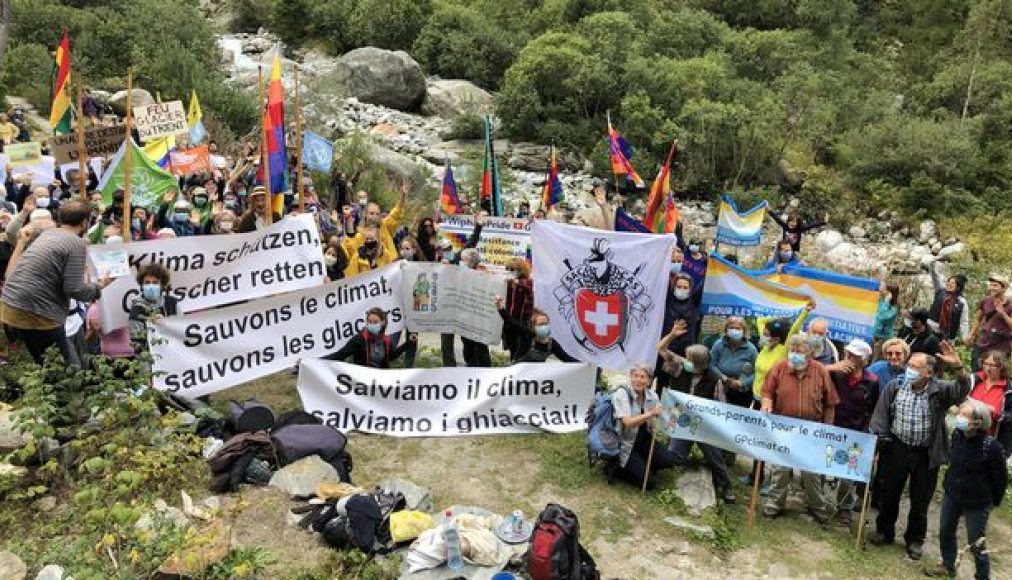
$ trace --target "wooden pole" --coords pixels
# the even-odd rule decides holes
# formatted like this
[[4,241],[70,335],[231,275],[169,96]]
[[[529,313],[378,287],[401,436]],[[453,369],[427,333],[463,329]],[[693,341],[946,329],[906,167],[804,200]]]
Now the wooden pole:
[[88,201],[87,184],[87,156],[85,144],[84,129],[84,123],[85,117],[83,113],[83,79],[79,74],[78,78],[77,95],[78,126],[77,128],[77,151],[79,159],[79,186],[81,199],[86,202]]
[[877,465],[880,455],[876,453],[873,460],[873,464],[870,478],[866,485],[862,501],[862,505],[855,544],[855,549],[860,549],[863,537],[866,514],[870,503],[870,493],[873,486],[877,470]]
[[130,228],[131,218],[131,184],[132,162],[132,127],[133,123],[132,110],[132,96],[133,66],[128,68],[126,107],[125,136],[125,146],[123,162],[124,171],[123,190],[124,188],[123,207],[122,235],[124,243],[128,243],[132,237]]
[[648,452],[647,462],[646,462],[644,478],[641,490],[641,493],[645,493],[650,475],[650,472],[656,439],[657,430],[655,423],[652,433],[650,448]]
[[261,158],[263,182],[266,187],[267,197],[267,210],[263,220],[265,224],[270,225],[273,220],[273,195],[271,183],[268,137],[265,124],[263,120],[266,113],[266,103],[264,99],[264,89],[262,79],[262,67],[258,66],[259,107],[261,115]]
[[757,501],[758,499],[759,485],[763,470],[764,462],[758,461],[756,465],[750,500],[749,510],[748,529],[752,529],[754,522]]
[[298,209],[299,213],[304,213],[305,208],[304,197],[304,187],[303,164],[302,153],[303,137],[302,120],[301,103],[299,93],[299,80],[298,67],[295,70],[295,98],[296,120],[296,154],[297,158],[296,175],[296,179],[298,198]]

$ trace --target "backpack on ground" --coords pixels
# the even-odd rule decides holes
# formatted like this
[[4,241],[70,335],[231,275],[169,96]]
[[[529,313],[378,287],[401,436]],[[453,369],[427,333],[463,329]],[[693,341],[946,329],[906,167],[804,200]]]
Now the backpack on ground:
[[272,409],[264,403],[253,398],[241,402],[231,399],[228,404],[228,415],[230,423],[235,433],[264,431],[268,431],[275,426],[275,415]]
[[571,511],[557,504],[549,503],[539,515],[534,528],[526,557],[528,573],[532,580],[597,580],[599,577],[594,560],[579,543],[579,522],[577,516]]
[[618,466],[618,462],[621,452],[621,437],[614,414],[613,396],[627,396],[632,401],[632,394],[627,387],[622,386],[610,392],[597,393],[593,402],[587,413],[586,420],[588,424],[587,443],[588,463],[591,468],[598,461],[605,464],[605,470],[609,484]]
[[272,430],[271,436],[280,466],[284,466],[311,455],[317,455],[335,468],[342,482],[351,483],[351,473],[353,466],[351,455],[346,451],[347,440],[346,436],[332,427],[315,424],[291,424]]

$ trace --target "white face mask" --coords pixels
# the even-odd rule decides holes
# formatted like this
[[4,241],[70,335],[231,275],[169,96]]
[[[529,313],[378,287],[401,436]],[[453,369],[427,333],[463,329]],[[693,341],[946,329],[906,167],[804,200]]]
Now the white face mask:
[[47,197],[43,198],[36,198],[36,207],[40,209],[46,209],[50,206],[51,199]]
[[333,255],[325,255],[325,263],[328,267],[332,267],[336,265],[337,261],[337,257]]

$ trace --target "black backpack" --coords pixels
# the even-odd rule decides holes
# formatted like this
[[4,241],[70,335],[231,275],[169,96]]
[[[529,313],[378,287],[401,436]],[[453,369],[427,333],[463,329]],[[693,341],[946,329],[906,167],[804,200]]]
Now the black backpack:
[[353,466],[351,455],[346,451],[347,439],[344,434],[331,427],[317,424],[300,424],[296,423],[272,430],[271,435],[279,465],[284,466],[311,455],[317,455],[335,468],[342,482],[351,483],[351,473]]
[[579,522],[575,513],[557,504],[549,503],[539,515],[534,528],[526,557],[528,573],[532,580],[598,580],[599,576],[594,560],[579,543]]

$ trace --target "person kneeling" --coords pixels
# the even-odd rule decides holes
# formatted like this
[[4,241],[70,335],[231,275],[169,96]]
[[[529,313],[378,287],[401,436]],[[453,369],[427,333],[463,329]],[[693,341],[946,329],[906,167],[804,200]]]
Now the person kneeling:
[[385,333],[387,322],[387,314],[382,308],[374,307],[366,311],[366,322],[365,329],[351,338],[341,349],[324,357],[330,360],[345,360],[351,356],[353,364],[366,367],[388,369],[390,364],[404,353],[418,339],[415,333],[409,333],[406,341],[396,347],[392,346],[391,337]]
[[[650,473],[663,469],[673,467],[677,462],[673,454],[655,441],[652,435],[651,421],[662,413],[660,402],[655,393],[649,388],[653,378],[653,368],[645,365],[636,365],[630,372],[631,391],[624,389],[616,389],[613,396],[614,416],[618,424],[621,439],[619,476],[629,482],[641,486],[647,477],[647,463],[652,444],[653,452],[649,467]],[[647,481],[647,489],[653,489],[653,481]]]

